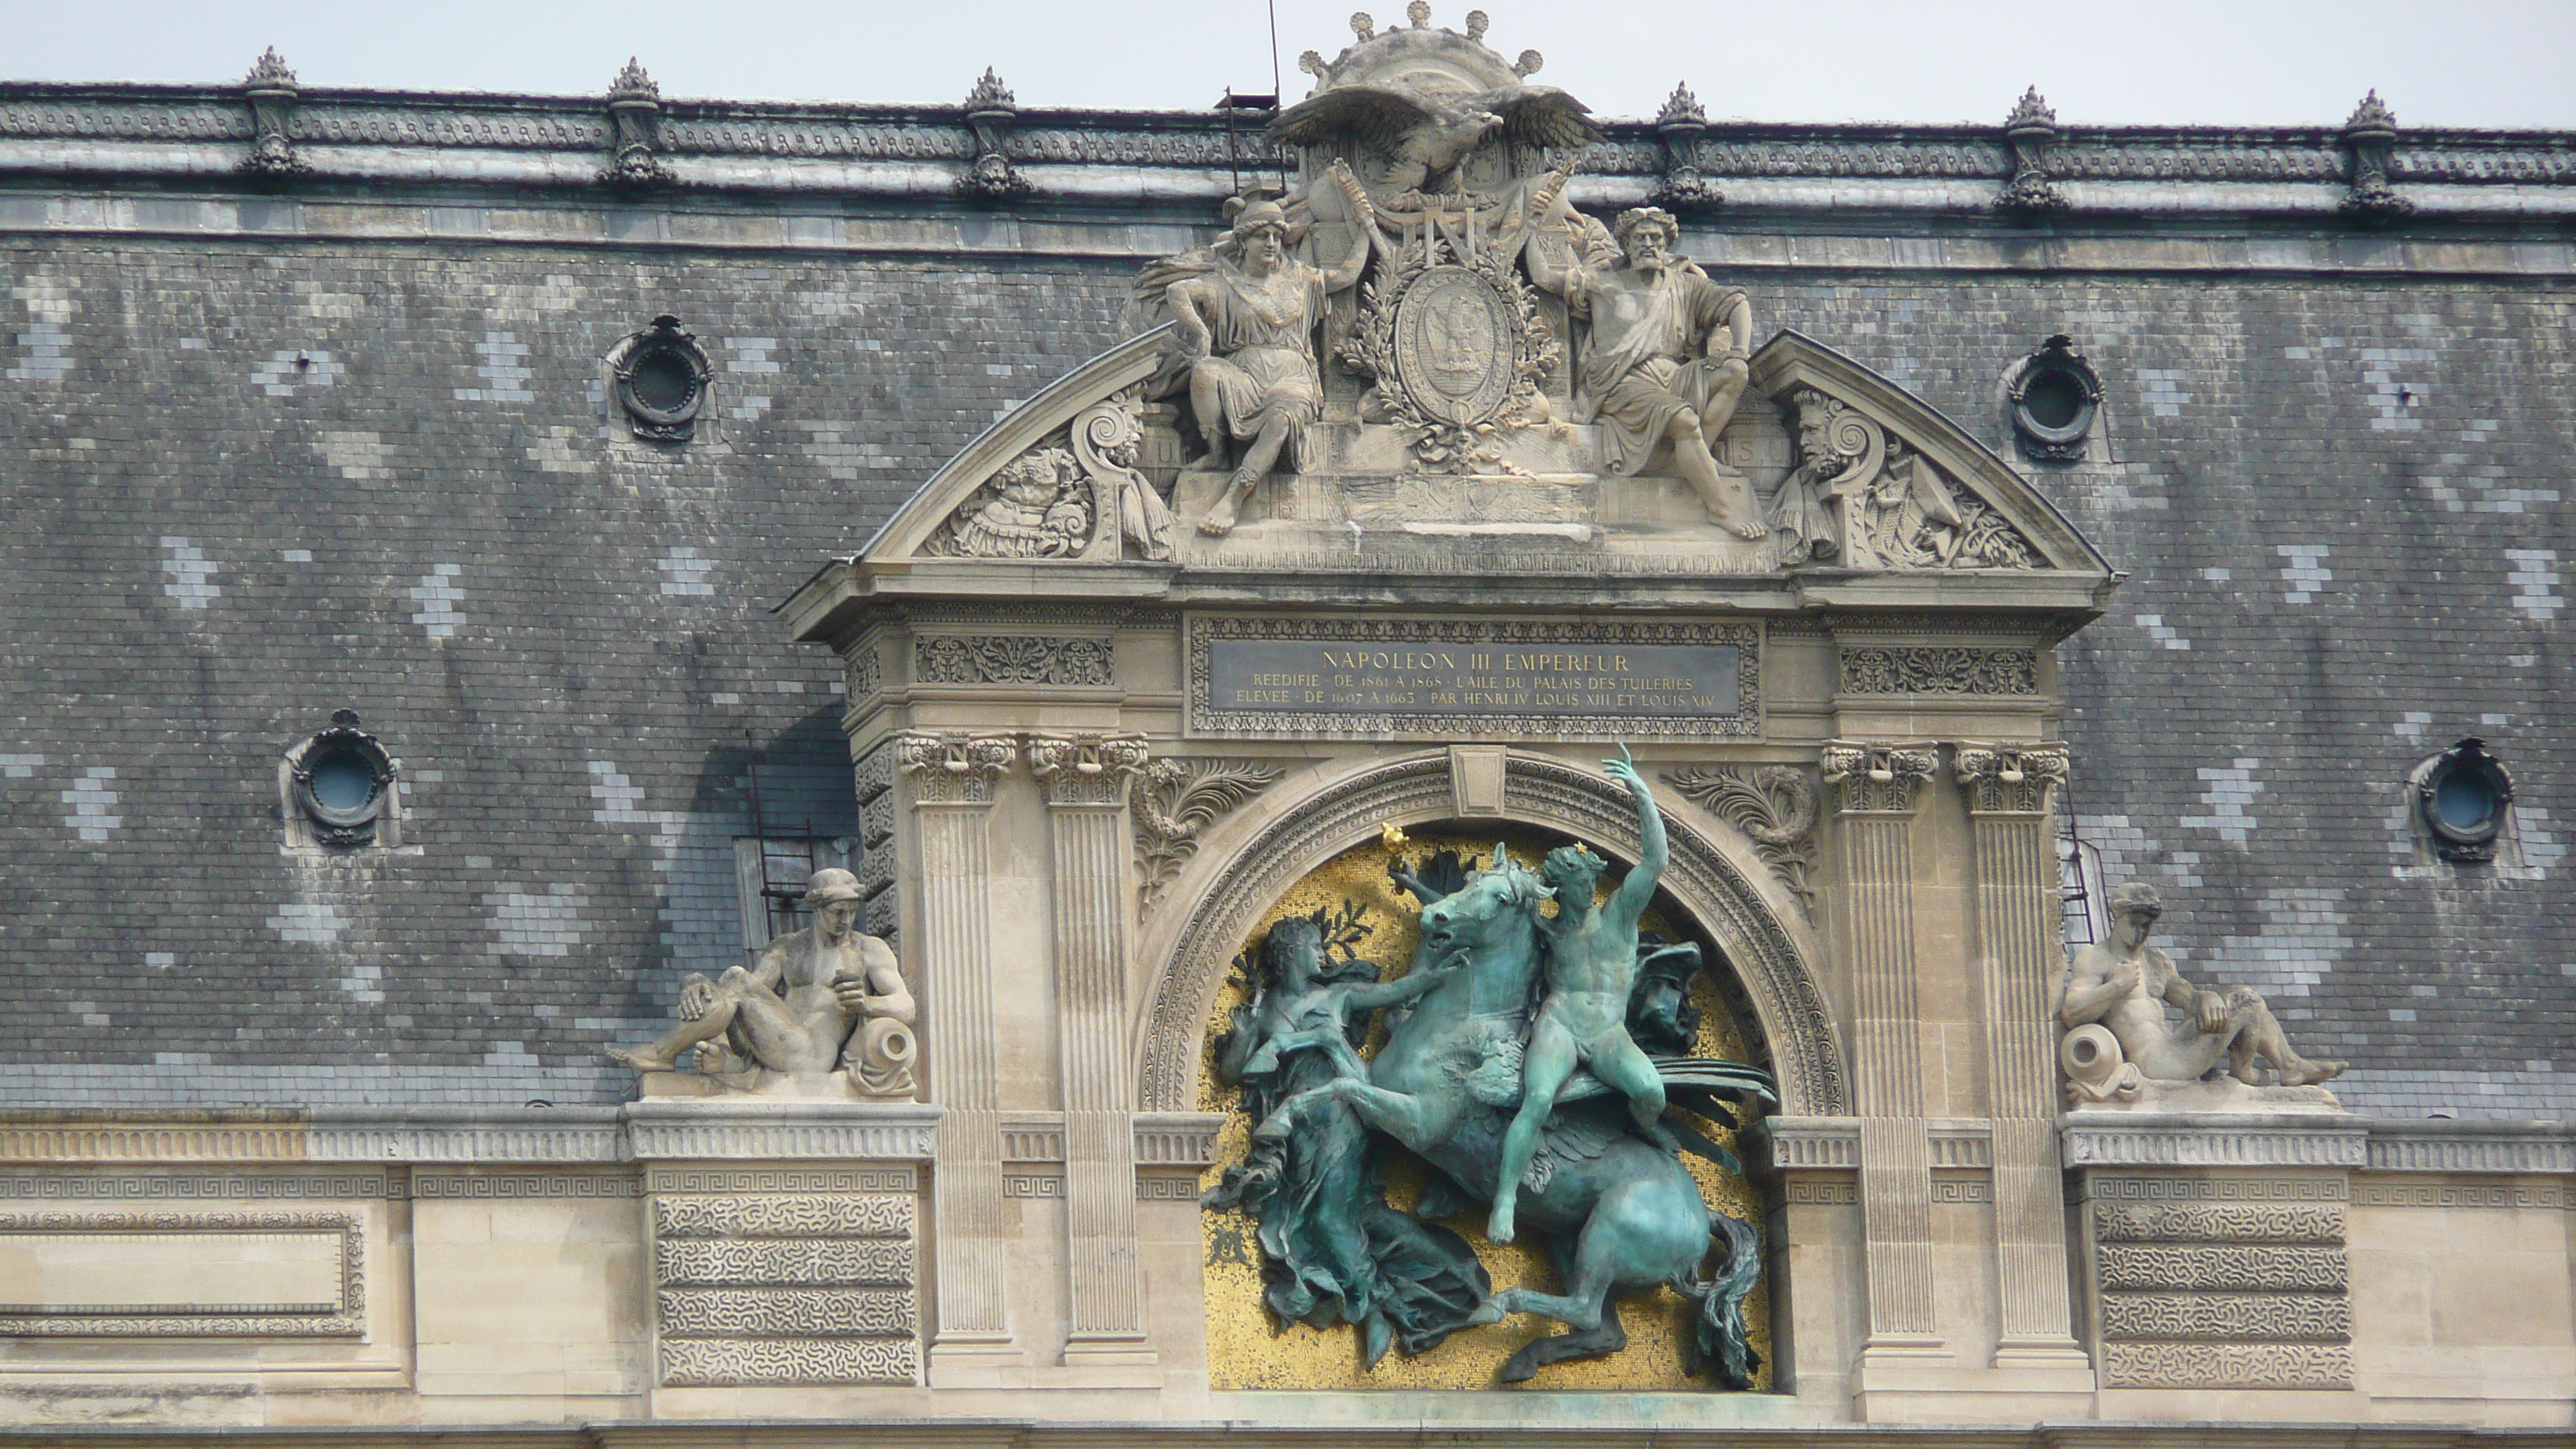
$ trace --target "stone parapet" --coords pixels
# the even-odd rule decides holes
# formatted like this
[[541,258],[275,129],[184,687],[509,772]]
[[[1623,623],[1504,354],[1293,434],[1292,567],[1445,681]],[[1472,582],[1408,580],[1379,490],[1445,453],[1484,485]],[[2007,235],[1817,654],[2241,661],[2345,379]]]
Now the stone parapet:
[[[949,199],[983,152],[970,108],[656,100],[650,175],[620,171],[618,127],[602,98],[297,89],[284,129],[300,183],[602,189],[662,185],[741,193],[836,192]],[[1896,211],[1986,211],[2016,170],[2005,126],[1714,124],[1697,140],[1691,169],[1734,208],[1874,205]],[[2338,212],[2351,169],[2338,129],[2066,128],[2053,135],[2045,166],[2055,188],[2075,209],[2140,213]],[[228,179],[245,170],[261,134],[254,101],[237,88],[17,83],[0,87],[0,175]],[[1270,147],[1219,111],[1163,112],[1018,108],[1002,147],[1018,196],[1115,198],[1133,204],[1216,198],[1274,162]],[[2576,212],[2576,152],[2562,133],[2411,128],[2390,133],[2383,175],[2427,213]],[[1584,205],[1634,205],[1661,188],[1673,163],[1654,121],[1605,121],[1573,189]]]

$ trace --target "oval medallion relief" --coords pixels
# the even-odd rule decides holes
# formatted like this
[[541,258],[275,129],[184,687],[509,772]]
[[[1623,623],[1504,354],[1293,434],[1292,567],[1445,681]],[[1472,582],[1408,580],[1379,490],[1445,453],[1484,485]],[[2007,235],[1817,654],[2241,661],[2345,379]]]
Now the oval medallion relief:
[[1510,394],[1514,345],[1512,315],[1504,298],[1476,272],[1454,264],[1428,268],[1407,288],[1396,317],[1394,360],[1404,388],[1423,413],[1450,424],[1465,425],[1485,421],[1497,412]]

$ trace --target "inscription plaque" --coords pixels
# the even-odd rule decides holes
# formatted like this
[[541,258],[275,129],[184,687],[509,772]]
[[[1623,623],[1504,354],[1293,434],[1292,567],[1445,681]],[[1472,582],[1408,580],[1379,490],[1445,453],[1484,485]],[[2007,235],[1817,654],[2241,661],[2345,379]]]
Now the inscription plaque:
[[1199,617],[1191,620],[1191,726],[1194,732],[1224,734],[1533,735],[1600,738],[1751,734],[1758,730],[1758,631],[1750,624],[1635,623],[1579,620],[1314,620]]

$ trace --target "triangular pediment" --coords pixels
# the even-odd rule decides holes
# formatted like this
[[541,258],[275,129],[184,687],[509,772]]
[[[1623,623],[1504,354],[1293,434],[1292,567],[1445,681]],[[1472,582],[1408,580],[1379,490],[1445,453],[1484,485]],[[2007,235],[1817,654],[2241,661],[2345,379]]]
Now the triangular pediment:
[[[1857,572],[2042,571],[2108,577],[2110,565],[2061,513],[2004,460],[1936,407],[1851,357],[1793,330],[1781,330],[1750,358],[1752,384],[1771,399],[1792,431],[1795,466],[1779,488],[1816,507],[1820,546],[1801,562]],[[1775,517],[1795,510],[1774,506]]]
[[[1371,448],[1373,428],[1346,426],[1327,473],[1271,484],[1234,537],[1212,540],[1191,527],[1205,501],[1190,490],[1183,427],[1172,404],[1148,405],[1139,396],[1166,352],[1168,323],[1086,361],[984,431],[937,472],[868,544],[863,561],[917,571],[994,566],[1197,573],[1422,570],[1543,572],[1913,579],[2047,575],[2108,579],[2109,564],[2023,476],[1939,409],[1847,355],[1794,331],[1780,331],[1750,359],[1752,387],[1725,438],[1775,528],[1771,540],[1746,545],[1709,529],[1675,480],[1515,468],[1468,476],[1426,474],[1405,465],[1399,448]],[[1587,430],[1548,440],[1532,428],[1526,442],[1579,460]]]
[[867,563],[949,558],[1016,563],[1044,562],[1097,564],[1152,560],[1164,548],[1120,538],[1120,491],[1150,485],[1135,469],[1144,443],[1143,410],[1133,396],[1154,370],[1172,325],[1165,323],[1089,359],[995,422],[938,470],[880,529],[861,553]]

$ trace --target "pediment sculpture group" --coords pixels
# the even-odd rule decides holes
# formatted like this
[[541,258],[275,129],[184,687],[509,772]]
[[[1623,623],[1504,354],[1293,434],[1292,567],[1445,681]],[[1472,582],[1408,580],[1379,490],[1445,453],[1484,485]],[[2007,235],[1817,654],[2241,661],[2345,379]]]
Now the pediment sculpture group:
[[[1282,193],[1254,190],[1227,202],[1228,229],[1215,243],[1151,263],[1137,279],[1131,325],[1169,328],[1153,375],[1022,453],[971,494],[925,547],[934,555],[1087,561],[1173,559],[1183,526],[1217,539],[1235,531],[1256,491],[1278,479],[1346,466],[1352,428],[1393,427],[1406,441],[1401,476],[1528,477],[1531,461],[1560,476],[1677,476],[1697,498],[1710,527],[1741,542],[1775,541],[1778,562],[1889,569],[2034,567],[2033,551],[2005,519],[1879,424],[1809,387],[1781,400],[1797,413],[1798,466],[1765,502],[1719,444],[1748,384],[1755,320],[1750,300],[1681,253],[1681,222],[1658,206],[1627,208],[1608,226],[1567,202],[1568,181],[1600,131],[1572,96],[1527,81],[1536,52],[1509,63],[1482,43],[1481,13],[1463,34],[1431,26],[1420,4],[1412,26],[1379,31],[1358,15],[1359,41],[1329,65],[1309,52],[1317,92],[1277,116],[1270,137],[1298,158],[1298,184]],[[1136,466],[1145,408],[1168,401],[1201,452],[1159,488]],[[1333,408],[1331,382],[1346,375],[1367,384],[1356,404]],[[1513,448],[1527,434],[1549,446]]]

